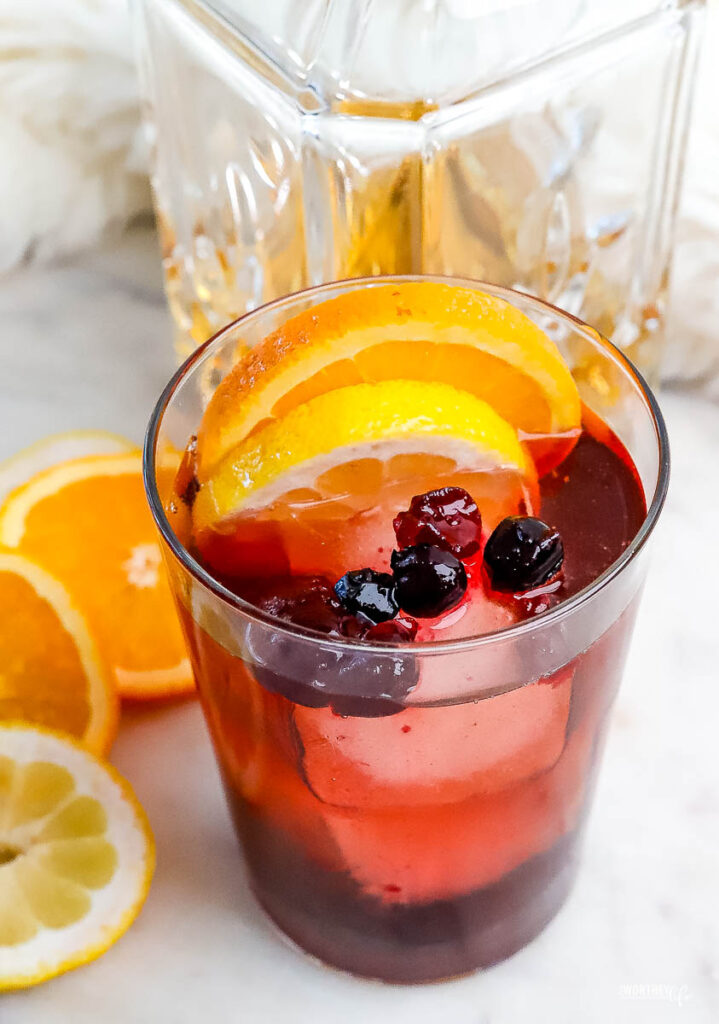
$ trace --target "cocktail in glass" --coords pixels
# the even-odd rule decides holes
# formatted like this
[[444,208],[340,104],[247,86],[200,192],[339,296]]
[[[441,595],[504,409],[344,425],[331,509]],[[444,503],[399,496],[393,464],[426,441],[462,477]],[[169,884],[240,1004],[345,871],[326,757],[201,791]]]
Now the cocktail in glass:
[[[571,370],[582,404],[581,429],[570,436],[520,437],[540,474],[465,470],[445,459],[430,464],[397,455],[372,486],[366,460],[352,463],[330,498],[296,492],[269,513],[253,511],[229,520],[210,537],[196,528],[195,505],[205,483],[198,479],[194,441],[210,399],[232,367],[286,321],[327,301],[369,288],[404,287],[423,279],[394,278],[334,283],[277,301],[237,321],[192,356],[171,382],[157,406],[146,440],[146,480],[204,709],[254,892],[272,919],[299,945],[326,962],[357,974],[398,982],[428,981],[457,975],[508,957],[538,934],[560,908],[575,877],[580,839],[644,576],[647,541],[661,509],[669,475],[665,429],[655,401],[632,365],[596,332],[561,311],[521,294],[470,282],[450,282],[510,303],[551,335]],[[339,607],[331,585],[344,573],[370,565],[378,572],[390,570],[394,514],[409,508],[411,497],[446,486],[465,487],[482,514],[482,541],[462,562],[468,584],[461,601],[439,615],[399,616],[378,626]],[[515,589],[488,584],[487,543],[501,520],[538,514],[561,534],[565,555],[562,572],[542,585]],[[423,341],[415,339],[418,367],[423,361]]]

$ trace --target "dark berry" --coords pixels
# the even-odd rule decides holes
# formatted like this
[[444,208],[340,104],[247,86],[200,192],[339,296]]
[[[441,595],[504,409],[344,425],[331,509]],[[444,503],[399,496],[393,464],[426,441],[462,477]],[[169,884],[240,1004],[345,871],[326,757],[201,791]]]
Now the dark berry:
[[368,567],[346,573],[335,585],[334,590],[343,607],[352,614],[363,616],[375,624],[394,618],[399,610],[395,595],[395,582],[391,574],[374,571]]
[[381,653],[356,651],[344,653],[335,679],[332,684],[331,707],[338,715],[360,717],[381,717],[404,710],[403,700],[416,686],[420,676],[415,656],[409,651],[401,654],[393,652]]
[[419,674],[415,656],[409,652],[405,653],[346,650],[311,641],[286,636],[270,628],[253,624],[248,644],[252,670],[257,680],[268,690],[282,695],[296,704],[308,707],[330,707],[339,715],[360,717],[380,717],[396,713],[404,709],[403,699],[417,686]]
[[391,562],[397,586],[397,599],[401,608],[411,615],[421,617],[435,617],[459,603],[467,588],[466,572],[461,562],[450,552],[432,544],[417,544],[392,553]]
[[348,613],[336,596],[329,580],[320,576],[298,576],[290,577],[268,578],[253,588],[247,586],[241,596],[270,614],[303,627],[336,636],[342,635],[342,624]]
[[[258,682],[271,692],[278,693],[297,704],[314,708],[329,706],[338,714],[362,717],[377,717],[396,713],[404,708],[402,701],[418,683],[418,667],[412,653],[386,654],[348,650],[316,640],[287,635],[269,625],[252,623],[247,634],[248,661]],[[329,581],[323,577],[288,577],[270,579],[245,590],[242,596],[267,612],[292,623],[326,633],[330,641],[343,637],[373,640],[410,640],[417,625],[406,619],[378,624],[351,615],[338,599]],[[390,628],[393,636],[384,635],[385,628]],[[383,630],[382,635],[375,635],[374,630]]]
[[258,682],[269,692],[280,694],[297,705],[314,708],[327,707],[331,701],[326,684],[337,674],[339,656],[334,650],[322,647],[314,642],[289,637],[271,627],[254,624],[248,630],[247,650],[249,666]]
[[400,512],[394,519],[393,524],[399,547],[404,548],[422,543],[435,545],[449,551],[458,558],[466,559],[479,550],[482,526],[481,516],[474,500],[464,488],[448,486],[417,495],[411,499],[409,510]]
[[496,528],[487,541],[484,553],[484,562],[492,587],[497,590],[511,592],[522,592],[541,585],[555,575],[562,566],[564,555],[563,545],[559,532],[535,517],[506,517]]

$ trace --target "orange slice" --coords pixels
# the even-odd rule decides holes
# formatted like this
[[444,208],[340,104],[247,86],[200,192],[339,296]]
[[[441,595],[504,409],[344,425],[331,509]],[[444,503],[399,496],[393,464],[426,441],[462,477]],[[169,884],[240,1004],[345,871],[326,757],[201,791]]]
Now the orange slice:
[[409,379],[450,384],[486,401],[508,423],[528,435],[566,434],[580,429],[581,413],[577,387],[556,346],[532,321],[507,302],[478,291],[436,282],[410,282],[357,289],[312,307],[291,319],[241,359],[216,390],[205,413],[198,436],[198,474],[205,481],[223,457],[253,431],[319,395],[354,384],[395,379]]
[[97,958],[128,929],[144,904],[154,869],[154,842],[147,819],[128,783],[110,765],[104,764],[67,738],[23,723],[0,724],[0,991],[29,987]]
[[40,439],[0,463],[0,503],[4,500],[11,491],[23,484],[35,474],[60,462],[90,455],[138,452],[138,446],[128,439],[104,430],[79,429],[53,434]]
[[61,730],[75,736],[94,752],[107,752],[115,736],[119,705],[114,687],[101,660],[85,620],[62,585],[34,562],[17,554],[0,552],[0,719],[20,719]]
[[143,493],[140,452],[86,457],[65,462],[45,470],[11,493],[0,511],[0,543],[28,555],[63,581],[88,620],[103,658],[110,669],[122,696],[142,699],[186,694],[195,688],[164,569],[155,528]]

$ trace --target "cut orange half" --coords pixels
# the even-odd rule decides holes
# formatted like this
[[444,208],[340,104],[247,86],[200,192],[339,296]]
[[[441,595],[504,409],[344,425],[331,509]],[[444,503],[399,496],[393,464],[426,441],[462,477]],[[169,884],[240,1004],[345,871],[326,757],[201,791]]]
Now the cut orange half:
[[117,728],[118,704],[114,686],[102,662],[85,620],[62,584],[33,562],[19,555],[0,551],[0,720],[19,719],[61,730],[76,737],[95,753],[108,752]]
[[507,423],[529,435],[562,435],[580,429],[581,413],[577,387],[555,344],[529,319],[506,301],[474,290],[437,282],[410,282],[351,290],[294,316],[241,359],[216,390],[205,413],[198,436],[198,472],[201,480],[208,479],[220,461],[252,432],[321,394],[358,383],[408,379],[449,384],[486,401]]
[[43,471],[11,493],[0,511],[0,543],[28,555],[61,580],[87,618],[101,654],[112,673],[122,696],[142,699],[178,695],[193,691],[194,685],[161,556],[157,536],[143,490],[140,452],[125,454],[91,456],[65,462]]
[[154,869],[154,843],[147,819],[128,783],[110,765],[104,764],[66,737],[22,723],[0,724],[0,991],[29,987],[93,960],[106,951],[131,925],[145,901]]

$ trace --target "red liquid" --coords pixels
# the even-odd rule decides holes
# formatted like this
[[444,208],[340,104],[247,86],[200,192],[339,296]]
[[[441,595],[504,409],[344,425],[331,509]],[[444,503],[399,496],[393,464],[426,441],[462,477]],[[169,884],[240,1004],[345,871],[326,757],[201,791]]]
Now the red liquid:
[[[329,963],[356,973],[398,982],[426,981],[456,975],[500,960],[522,947],[544,927],[562,904],[575,874],[579,836],[591,791],[609,710],[618,685],[635,610],[633,602],[601,638],[552,676],[477,702],[431,707],[407,706],[380,717],[339,717],[313,689],[302,689],[302,654],[288,649],[283,678],[256,667],[257,635],[226,636],[233,628],[181,610],[195,671],[254,890],[268,913],[295,942]],[[456,635],[482,621],[490,628],[533,615],[587,586],[618,557],[637,532],[647,512],[642,489],[629,457],[610,432],[591,418],[593,434],[585,431],[566,461],[540,481],[541,516],[561,531],[565,548],[564,581],[559,591],[523,601],[484,592],[478,564],[471,570],[470,609],[444,635]],[[440,659],[421,665],[418,684],[408,701],[427,699],[455,682],[444,677]],[[269,554],[254,561],[274,575],[297,556],[276,543],[278,534],[255,523],[242,526],[262,531]],[[224,579],[247,593],[251,583],[230,565]],[[442,637],[440,624],[428,623],[419,638]]]

